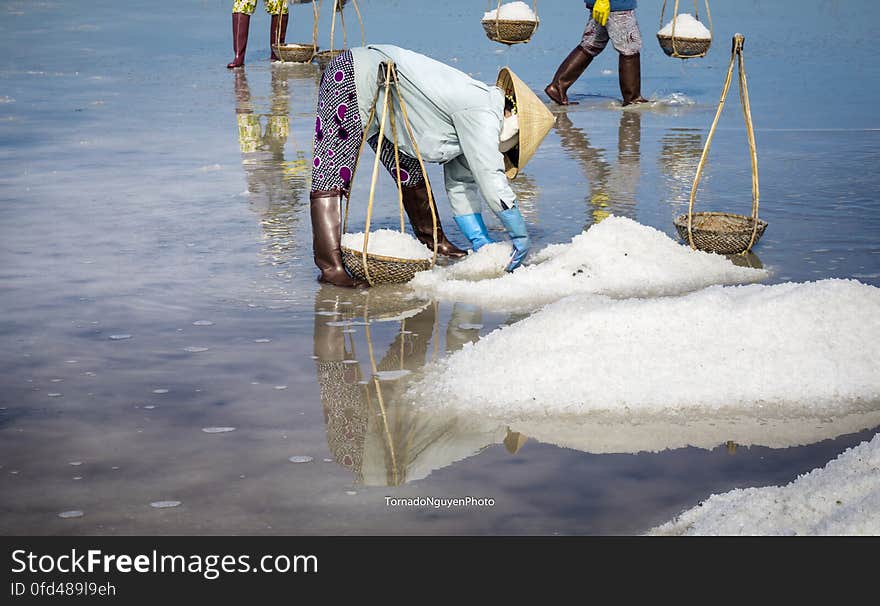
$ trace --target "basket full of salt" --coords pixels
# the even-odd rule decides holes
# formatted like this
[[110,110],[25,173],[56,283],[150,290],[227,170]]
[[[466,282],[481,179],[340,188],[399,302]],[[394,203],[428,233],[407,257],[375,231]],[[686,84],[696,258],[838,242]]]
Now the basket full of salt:
[[[369,233],[368,239],[364,233],[347,233],[342,236],[341,247],[343,263],[351,274],[372,284],[396,284],[408,282],[418,272],[430,269],[432,265],[432,252],[416,239],[403,232],[387,229],[380,229]],[[366,238],[368,251],[364,254],[364,242]]]
[[[695,16],[688,13],[678,14],[678,0],[676,4],[673,18],[657,32],[658,41],[662,49],[667,56],[684,59],[702,57],[706,55],[711,45],[712,33],[699,19],[699,15]],[[706,6],[711,28],[711,15],[708,11],[708,0]],[[661,10],[661,25],[663,18]]]
[[494,41],[509,45],[528,42],[534,34],[539,24],[535,3],[533,1],[534,10],[523,1],[516,1],[503,4],[499,0],[496,9],[484,13],[481,23],[488,38]]

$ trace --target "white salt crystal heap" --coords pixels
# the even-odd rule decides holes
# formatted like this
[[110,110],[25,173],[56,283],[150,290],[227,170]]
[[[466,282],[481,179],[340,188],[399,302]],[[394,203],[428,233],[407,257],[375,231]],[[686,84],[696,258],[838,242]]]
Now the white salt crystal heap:
[[698,20],[692,15],[688,13],[682,13],[672,20],[658,32],[659,36],[673,36],[673,22],[675,27],[674,34],[676,38],[688,38],[706,40],[711,39],[711,32]]
[[483,21],[500,19],[498,20],[532,21],[538,21],[537,15],[533,11],[529,5],[521,1],[516,1],[504,4],[500,7],[484,13]]
[[720,495],[713,495],[701,504],[683,513],[673,520],[649,531],[650,535],[790,535],[841,536],[846,535],[875,536],[880,534],[880,434],[872,439],[846,451],[824,467],[800,476],[788,485],[757,488],[736,489]]
[[570,243],[550,245],[526,259],[528,264],[510,273],[502,272],[511,248],[506,242],[489,245],[454,265],[417,273],[409,284],[417,296],[474,304],[493,311],[528,312],[569,295],[591,293],[620,298],[678,295],[714,284],[729,284],[758,281],[768,277],[766,270],[738,267],[724,256],[690,249],[657,230],[626,218],[612,215],[572,239]]
[[509,417],[518,413],[557,415],[604,411],[622,414],[646,414],[676,411],[801,411],[837,413],[880,402],[880,289],[857,281],[833,279],[810,283],[727,287],[713,286],[685,296],[619,300],[593,295],[571,297],[548,306],[522,321],[495,331],[427,369],[423,378],[411,386],[409,395],[415,402],[430,402],[461,411]]
[[[368,242],[368,253],[405,259],[419,260],[432,258],[433,254],[427,247],[408,234],[399,231],[387,229],[380,229],[370,232]],[[364,232],[343,234],[341,245],[347,248],[358,251],[363,251]]]

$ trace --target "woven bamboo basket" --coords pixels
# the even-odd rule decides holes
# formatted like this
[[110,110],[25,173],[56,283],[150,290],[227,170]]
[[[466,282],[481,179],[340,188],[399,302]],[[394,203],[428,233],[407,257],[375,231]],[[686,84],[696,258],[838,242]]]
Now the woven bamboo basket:
[[[706,16],[708,17],[710,38],[694,38],[675,35],[675,23],[679,15],[679,0],[675,0],[672,17],[673,28],[670,35],[657,33],[657,38],[662,50],[668,56],[683,59],[705,57],[711,45],[713,31],[712,18],[708,0],[705,0]],[[664,0],[661,10],[660,23],[660,30],[664,29],[664,20],[666,4],[666,0]],[[697,20],[700,21],[697,0],[694,0],[694,14]]]
[[699,57],[705,56],[708,51],[711,44],[711,39],[688,38],[684,38],[676,36],[673,43],[673,37],[670,35],[662,35],[658,33],[657,38],[662,49],[667,56],[674,56],[678,58]]
[[528,42],[534,34],[538,27],[540,21],[508,20],[483,20],[481,23],[488,38],[494,41],[506,44],[523,43]]
[[[756,220],[749,216],[719,212],[697,212],[692,214],[692,234],[695,247],[700,250],[722,254],[737,254],[745,252],[750,248],[751,243],[753,247],[763,235],[768,223],[760,218],[757,219],[758,224],[753,243],[752,236]],[[688,241],[688,214],[686,213],[674,218],[674,224],[680,237],[686,242]]]
[[430,269],[432,263],[431,259],[409,259],[379,255],[372,253],[366,255],[369,273],[369,279],[364,268],[362,251],[341,247],[343,263],[351,274],[363,280],[369,280],[373,284],[398,284],[408,282],[418,272]]
[[274,51],[283,62],[304,63],[310,62],[318,49],[317,45],[310,44],[286,43],[288,44],[273,45]]
[[345,50],[343,49],[330,49],[328,50],[320,51],[315,53],[313,58],[321,70],[325,70],[328,64]]

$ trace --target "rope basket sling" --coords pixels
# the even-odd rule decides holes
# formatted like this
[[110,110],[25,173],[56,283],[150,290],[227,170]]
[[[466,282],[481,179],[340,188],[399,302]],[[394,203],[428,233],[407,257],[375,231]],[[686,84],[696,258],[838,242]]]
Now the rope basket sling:
[[[709,8],[708,0],[705,0],[706,12],[709,20],[710,38],[690,38],[675,35],[676,20],[679,14],[679,0],[675,0],[673,14],[671,35],[665,35],[657,33],[658,42],[666,55],[674,58],[687,59],[704,57],[710,48],[713,31],[711,12]],[[661,11],[660,22],[660,30],[665,26],[663,22],[667,0],[664,0]],[[694,0],[695,19],[699,20],[697,0]]]
[[[322,51],[317,51],[314,55],[314,60],[320,69],[324,70],[331,61],[344,51],[347,47],[347,35],[343,11],[345,0],[333,0],[330,36],[330,48]],[[335,23],[337,14],[339,15],[343,36],[343,47],[339,49],[334,48],[335,38]],[[365,45],[365,40],[363,20],[356,0],[351,0],[357,15],[361,32],[361,46]]]
[[[373,168],[362,250],[341,246],[343,264],[350,273],[372,285],[383,284],[396,284],[408,282],[418,272],[430,269],[437,262],[437,215],[432,189],[426,177],[425,181],[432,218],[433,236],[433,255],[431,259],[411,259],[368,253],[370,229],[380,158],[381,147],[377,148]],[[408,136],[413,145],[422,173],[428,175],[408,120],[406,106],[400,90],[394,63],[388,60],[383,76],[384,95],[379,128],[379,146],[384,142],[386,119],[390,123],[394,147],[395,167],[395,179],[397,184],[400,228],[400,233],[405,233],[404,213],[397,125],[391,105],[391,88],[393,83]],[[358,154],[352,173],[352,183],[373,121],[380,91],[378,91],[365,126]],[[343,232],[347,231],[351,192],[353,188],[349,187],[346,198]]]
[[315,0],[311,0],[314,18],[313,23],[312,40],[311,44],[289,43],[283,45],[280,41],[281,28],[279,27],[275,35],[276,37],[275,42],[272,46],[275,53],[283,62],[304,63],[310,62],[318,48],[317,45],[317,34],[318,12],[317,6]]
[[[722,254],[747,254],[763,235],[768,223],[758,218],[759,202],[759,184],[756,145],[751,115],[743,53],[744,37],[738,33],[733,38],[731,57],[725,82],[716,114],[705,143],[690,193],[688,213],[674,218],[674,224],[680,237],[688,242],[691,248]],[[739,91],[749,146],[752,182],[752,209],[751,216],[720,212],[693,212],[697,189],[710,147],[732,80],[734,62],[738,62]]]
[[[502,3],[498,0],[495,19],[482,19],[481,23],[488,38],[496,42],[508,45],[529,42],[539,25],[537,6],[537,0],[533,0],[533,11],[535,15],[535,20],[519,20],[501,19],[500,15]],[[491,8],[491,0],[488,7]]]

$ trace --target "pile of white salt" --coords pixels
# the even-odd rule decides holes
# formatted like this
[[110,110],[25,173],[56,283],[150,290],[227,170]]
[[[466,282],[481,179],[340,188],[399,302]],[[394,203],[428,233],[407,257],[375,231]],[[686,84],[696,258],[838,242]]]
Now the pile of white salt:
[[500,7],[484,13],[482,21],[493,20],[534,21],[538,20],[537,16],[533,11],[529,5],[521,1],[514,1],[500,6]]
[[688,13],[682,13],[665,25],[657,34],[661,36],[673,36],[673,23],[674,25],[674,34],[676,38],[686,38],[706,40],[711,38],[711,32],[698,20],[692,15]]
[[[415,260],[432,258],[433,254],[427,247],[410,235],[399,231],[387,229],[380,229],[370,232],[367,245],[367,252],[371,254]],[[364,244],[364,232],[343,234],[341,242],[341,246],[357,251],[363,251]]]

